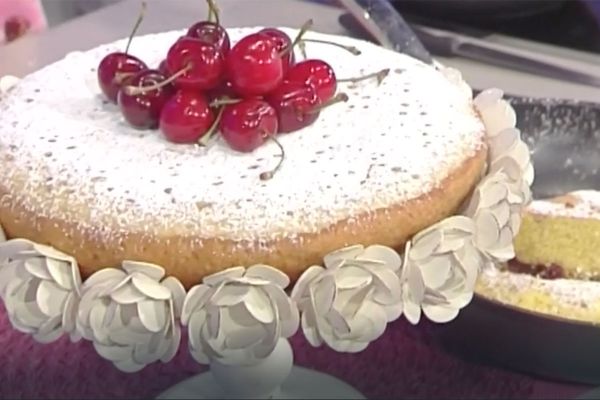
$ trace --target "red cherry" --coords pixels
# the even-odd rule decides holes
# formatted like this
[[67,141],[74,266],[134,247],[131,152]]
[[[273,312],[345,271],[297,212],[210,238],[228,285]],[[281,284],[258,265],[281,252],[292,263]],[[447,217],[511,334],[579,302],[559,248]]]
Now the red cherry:
[[[294,51],[290,48],[293,46],[293,42],[291,38],[284,32],[278,29],[274,28],[265,28],[258,32],[260,34],[266,35],[272,39],[275,43],[277,47],[277,51],[282,54],[283,69],[284,77],[286,76],[287,72],[295,63],[295,56]],[[284,53],[285,49],[290,49],[290,50]]]
[[227,68],[228,76],[236,92],[243,97],[249,97],[258,96],[266,94],[279,86],[283,79],[283,62],[276,45],[275,41],[267,35],[257,33],[245,37],[238,42],[230,51],[227,61]]
[[234,90],[230,81],[224,81],[217,87],[211,90],[206,93],[209,102],[220,99],[227,98],[231,99],[235,99],[239,97]]
[[276,135],[278,128],[278,121],[275,109],[266,102],[259,99],[247,99],[237,103],[226,106],[223,113],[221,123],[221,135],[231,148],[240,152],[250,152],[257,148],[265,142],[270,135]]
[[127,85],[119,91],[118,102],[121,112],[128,123],[137,128],[157,128],[161,112],[166,102],[170,99],[174,92],[174,88],[168,84],[155,89],[138,93],[130,93],[129,88],[133,88],[137,89],[148,86],[157,85],[166,80],[167,78],[164,74],[156,70],[144,70],[137,74],[128,81]]
[[208,21],[202,21],[196,23],[189,28],[186,36],[197,39],[203,42],[214,46],[226,57],[230,50],[230,39],[228,34],[224,27],[214,22]]
[[277,111],[279,126],[279,132],[283,133],[287,133],[301,129],[312,124],[319,117],[319,107],[321,103],[313,87],[303,82],[286,80],[267,97],[267,102]]
[[160,128],[162,132],[169,141],[176,143],[194,143],[208,133],[215,119],[214,114],[210,108],[205,96],[198,92],[190,90],[180,90],[164,105],[160,118]]
[[222,81],[225,69],[225,60],[223,54],[214,46],[193,38],[187,37],[182,37],[169,49],[166,61],[168,70],[170,74],[174,74],[182,70],[187,69],[187,71],[176,79],[175,85],[181,88],[187,88],[201,90],[209,90],[219,85]]
[[108,99],[113,103],[117,103],[118,92],[123,85],[132,77],[140,71],[147,69],[146,64],[139,59],[127,53],[116,52],[106,55],[101,61],[98,67],[97,74],[98,82],[101,90]]
[[321,102],[324,103],[333,98],[337,90],[337,82],[336,75],[332,67],[324,61],[315,59],[303,61],[295,65],[290,69],[286,78],[286,80],[303,82],[312,86],[315,90]]
[[162,61],[161,61],[158,67],[158,70],[166,76],[170,76],[170,74],[167,65],[166,59]]

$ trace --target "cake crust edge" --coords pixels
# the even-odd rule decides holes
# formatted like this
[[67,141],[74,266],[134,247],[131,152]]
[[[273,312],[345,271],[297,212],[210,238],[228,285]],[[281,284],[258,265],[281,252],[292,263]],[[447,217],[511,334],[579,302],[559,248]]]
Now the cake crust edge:
[[[43,204],[36,210],[30,210],[17,203],[4,185],[0,184],[0,222],[8,238],[23,238],[53,247],[76,258],[84,279],[101,269],[118,266],[124,260],[134,260],[162,265],[168,274],[177,277],[187,289],[200,282],[202,278],[228,268],[241,265],[265,264],[274,266],[287,274],[294,282],[310,265],[318,265],[326,254],[337,249],[354,244],[370,245],[377,244],[399,249],[417,232],[455,213],[465,199],[482,176],[487,158],[487,147],[482,140],[481,148],[454,170],[432,191],[404,203],[362,214],[343,220],[316,233],[300,234],[296,237],[260,242],[244,242],[214,238],[201,239],[201,246],[197,237],[172,234],[167,230],[158,235],[126,233],[111,235],[112,241],[103,241],[86,229],[77,228],[78,221],[66,221],[42,216]],[[64,204],[73,207],[78,206],[65,200]],[[115,219],[114,231],[118,232],[119,227]],[[76,232],[66,236],[65,232]]]

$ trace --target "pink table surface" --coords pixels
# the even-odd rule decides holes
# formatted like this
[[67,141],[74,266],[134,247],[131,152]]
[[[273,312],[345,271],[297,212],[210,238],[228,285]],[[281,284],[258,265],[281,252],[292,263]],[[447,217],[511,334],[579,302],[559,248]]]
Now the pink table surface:
[[[331,374],[353,385],[369,398],[403,398],[552,399],[564,399],[575,398],[589,388],[540,381],[527,376],[499,369],[471,364],[444,352],[433,337],[435,326],[426,323],[414,328],[402,319],[390,325],[385,335],[360,354],[339,354],[325,348],[312,348],[299,334],[292,339],[297,364]],[[123,374],[97,355],[89,342],[71,343],[66,337],[47,345],[38,344],[31,338],[12,329],[2,305],[0,307],[0,398],[43,398],[47,399],[94,398],[153,398],[168,387],[206,369],[193,361],[187,350],[186,340],[174,360],[167,364],[154,364],[135,374]]]

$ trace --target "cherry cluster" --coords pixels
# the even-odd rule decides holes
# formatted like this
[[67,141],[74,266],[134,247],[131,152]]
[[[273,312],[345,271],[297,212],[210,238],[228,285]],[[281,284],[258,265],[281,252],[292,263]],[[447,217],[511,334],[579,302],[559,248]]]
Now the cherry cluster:
[[[203,145],[218,131],[231,148],[240,152],[251,152],[271,138],[284,151],[274,135],[299,130],[315,122],[325,107],[349,99],[344,93],[337,93],[338,80],[332,67],[324,61],[316,59],[306,59],[297,63],[294,49],[311,40],[302,38],[313,22],[307,22],[293,41],[282,29],[266,28],[246,36],[232,46],[228,33],[220,23],[218,10],[213,0],[207,0],[209,7],[208,19],[196,23],[170,47],[164,60],[155,68],[150,68],[141,60],[128,52],[131,41],[142,20],[145,3],[124,52],[114,52],[104,57],[98,68],[98,79],[101,90],[110,101],[118,105],[126,121],[132,126],[142,129],[159,129],[169,141],[177,143],[197,143]],[[355,54],[360,54],[357,49],[330,42]],[[380,73],[345,81],[355,81],[381,75]]]

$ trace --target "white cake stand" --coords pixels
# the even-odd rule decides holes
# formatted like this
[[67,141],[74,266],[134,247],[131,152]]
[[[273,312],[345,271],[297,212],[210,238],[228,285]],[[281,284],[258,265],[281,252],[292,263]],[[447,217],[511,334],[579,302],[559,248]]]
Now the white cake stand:
[[213,362],[210,371],[190,378],[172,387],[160,394],[157,398],[162,400],[179,399],[344,399],[359,400],[366,399],[360,392],[344,382],[329,375],[293,365],[293,355],[291,347],[287,340],[281,339],[272,354],[259,364],[245,367],[233,366],[228,366]]

